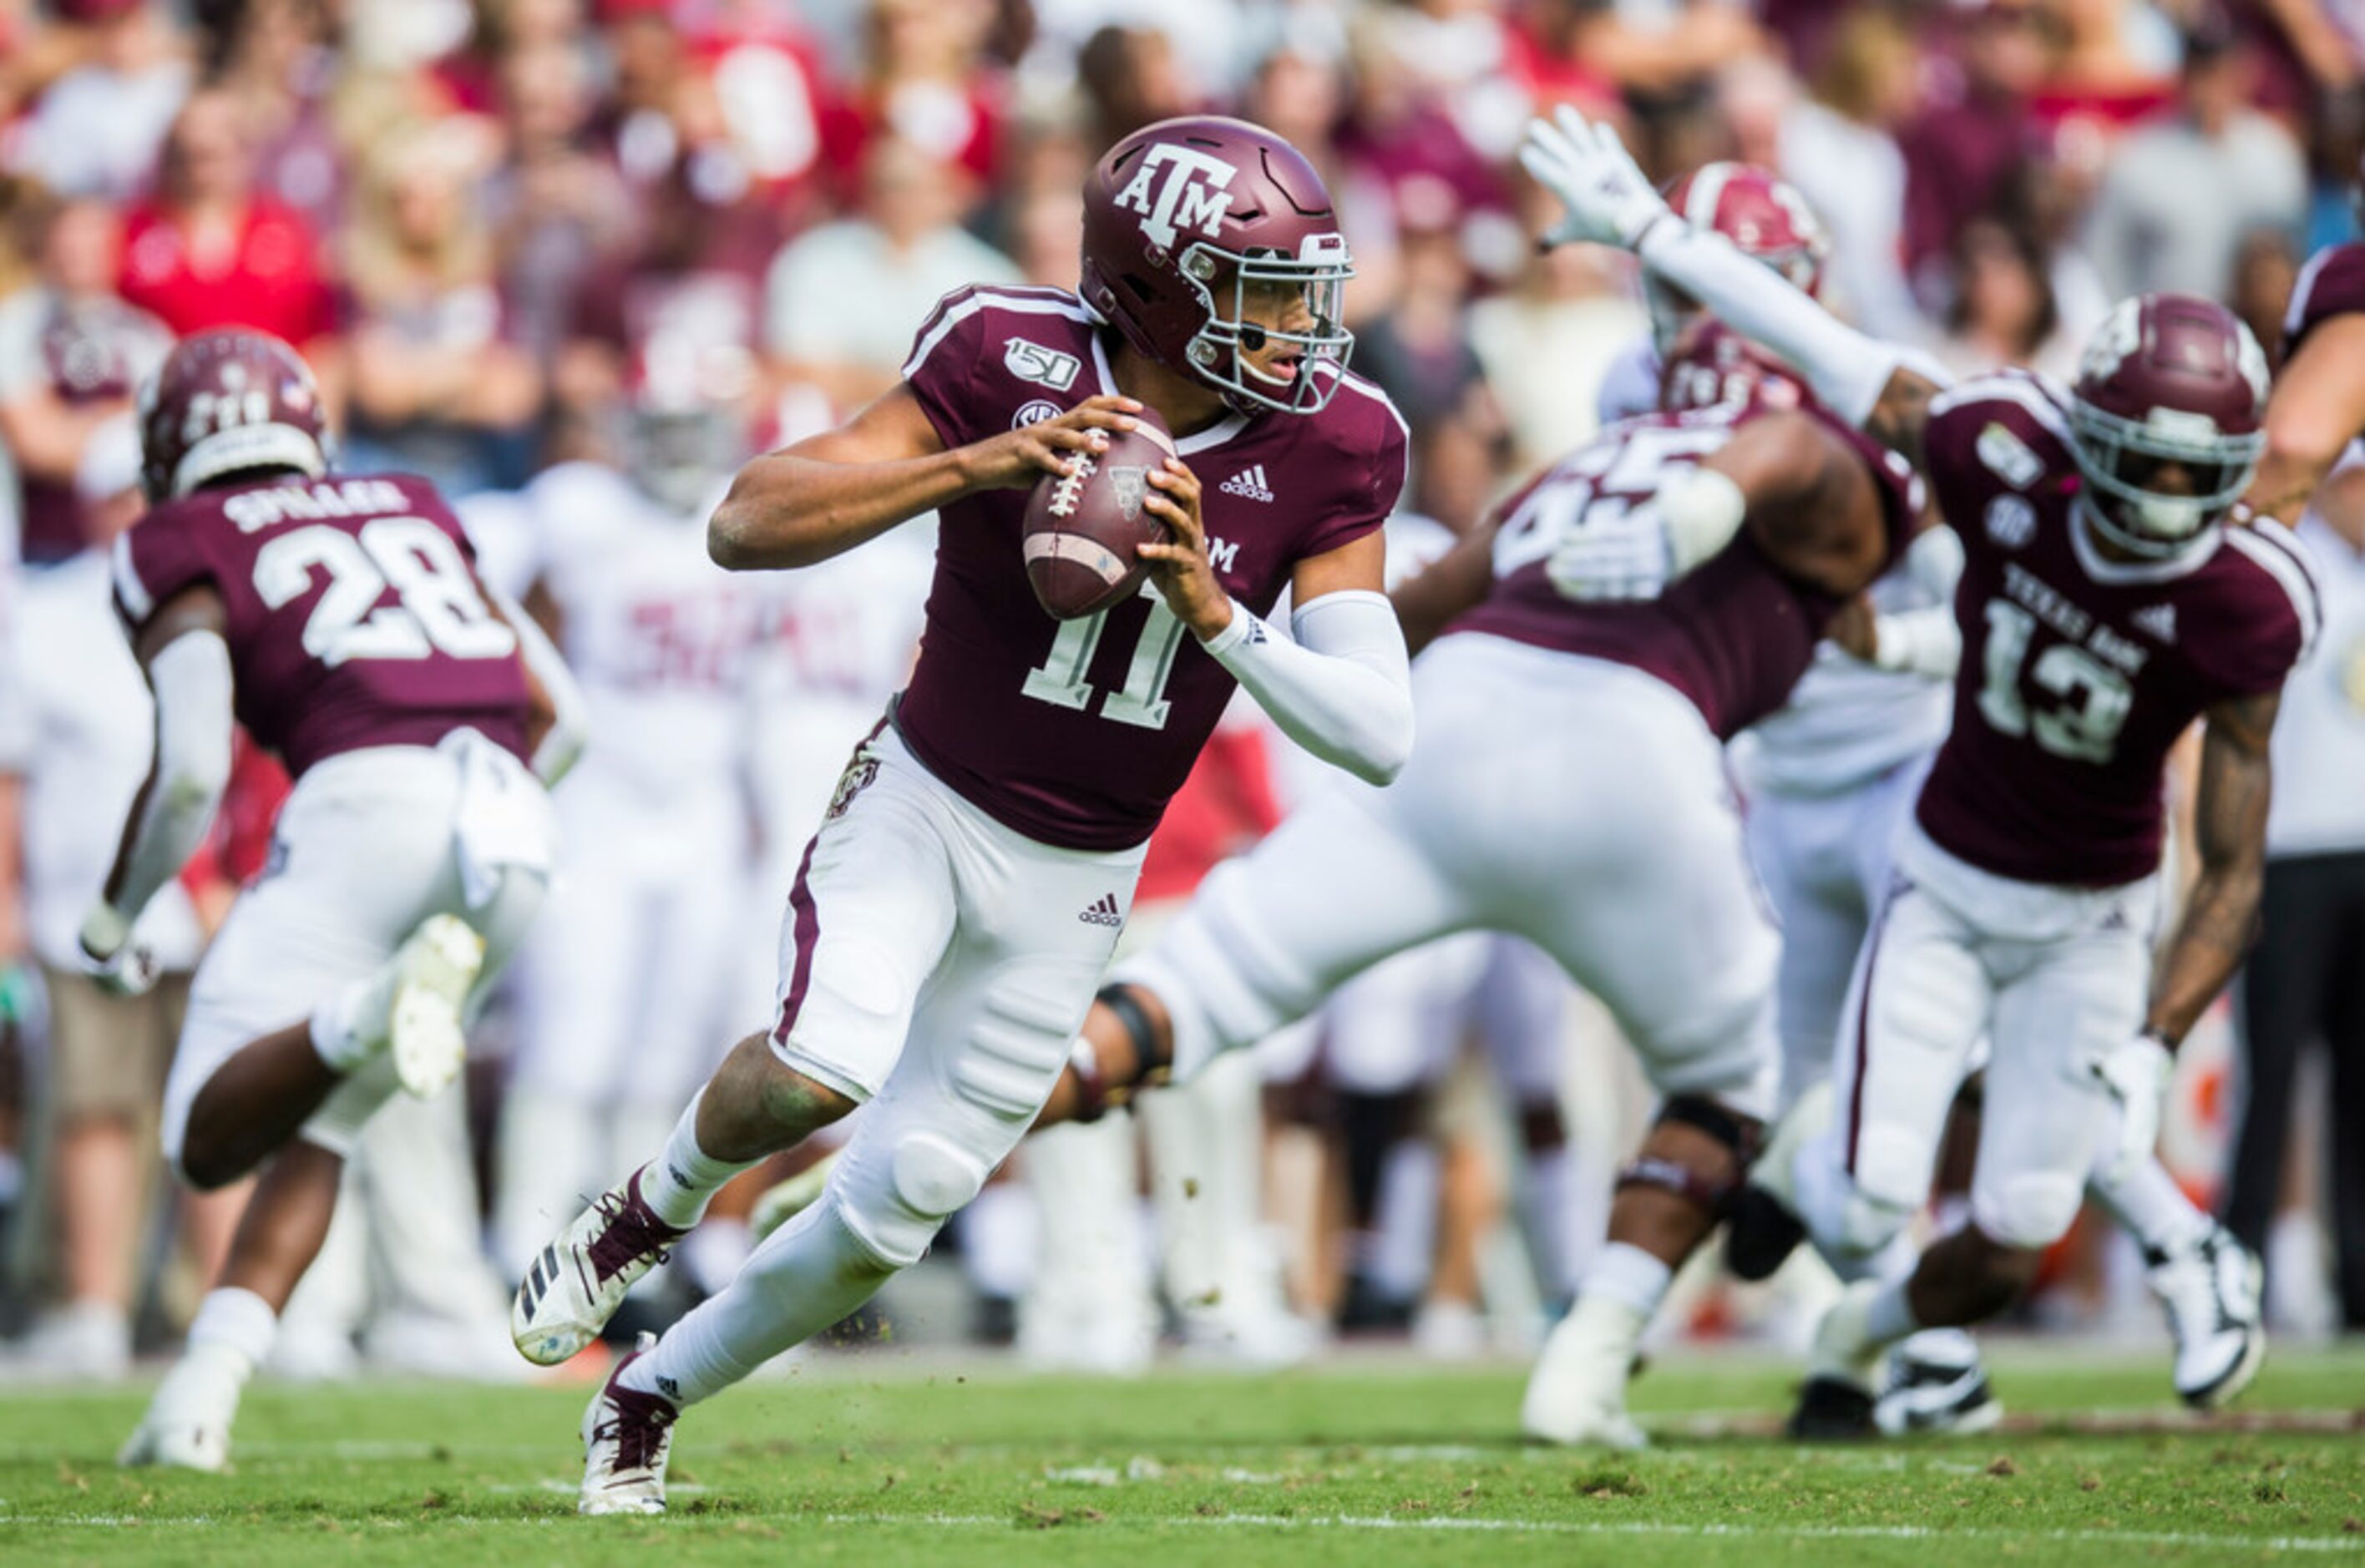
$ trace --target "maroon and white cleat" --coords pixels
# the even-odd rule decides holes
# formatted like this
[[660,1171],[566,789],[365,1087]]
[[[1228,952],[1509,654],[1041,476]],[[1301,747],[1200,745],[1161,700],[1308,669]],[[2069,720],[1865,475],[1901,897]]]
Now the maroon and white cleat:
[[623,1387],[622,1373],[653,1348],[656,1337],[644,1333],[634,1352],[621,1361],[588,1406],[580,1430],[586,1451],[586,1470],[578,1501],[578,1514],[660,1514],[666,1510],[665,1476],[677,1406],[660,1394]]
[[512,1337],[517,1349],[528,1361],[545,1367],[564,1363],[597,1338],[634,1283],[669,1255],[667,1249],[687,1232],[666,1224],[648,1208],[641,1194],[641,1170],[604,1193],[536,1257],[512,1302]]

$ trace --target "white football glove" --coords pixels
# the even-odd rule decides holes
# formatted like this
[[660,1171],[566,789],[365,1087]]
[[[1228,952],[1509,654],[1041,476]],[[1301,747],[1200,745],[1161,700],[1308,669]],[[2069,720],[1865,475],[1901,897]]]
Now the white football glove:
[[104,991],[120,997],[138,997],[153,989],[161,970],[150,946],[133,937],[130,925],[116,909],[103,902],[93,907],[82,925],[78,940],[91,975]]
[[1567,212],[1564,219],[1541,237],[1546,247],[1584,241],[1633,249],[1648,228],[1672,212],[1608,125],[1589,123],[1575,107],[1563,105],[1550,119],[1540,116],[1530,120],[1519,154],[1521,164],[1537,181],[1558,196]]
[[1663,523],[1655,509],[1642,506],[1610,520],[1592,520],[1565,531],[1545,561],[1548,578],[1564,598],[1581,602],[1654,600],[1664,591],[1671,572],[1670,547]]
[[2115,1183],[2130,1178],[2155,1152],[2163,1118],[2168,1086],[2173,1065],[2169,1051],[2162,1041],[2147,1032],[2089,1060],[2088,1070],[2117,1104],[2119,1113],[2116,1146],[2107,1173],[2107,1180]]

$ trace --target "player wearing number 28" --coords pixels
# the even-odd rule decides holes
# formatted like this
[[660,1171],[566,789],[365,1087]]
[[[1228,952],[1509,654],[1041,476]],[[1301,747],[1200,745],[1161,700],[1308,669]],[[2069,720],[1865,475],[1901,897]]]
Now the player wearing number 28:
[[194,336],[175,348],[142,397],[143,479],[153,510],[116,543],[115,598],[156,697],[156,754],[101,900],[84,922],[81,942],[105,983],[131,990],[148,977],[130,929],[149,898],[175,874],[207,832],[229,772],[233,717],[295,775],[263,876],[242,894],[199,967],[164,1100],[164,1148],[183,1175],[202,1188],[227,1184],[271,1158],[180,1363],[166,1376],[122,1462],[220,1469],[243,1381],[270,1348],[278,1312],[324,1238],[345,1157],[368,1117],[398,1088],[424,1096],[449,1085],[462,1065],[462,1023],[540,904],[554,836],[544,786],[580,748],[571,682],[530,621],[488,600],[460,524],[429,484],[409,476],[330,474],[319,397],[303,362],[282,342],[247,330]]
[[[2214,303],[2167,293],[2122,301],[2093,334],[2071,386],[2013,372],[1946,386],[1900,351],[1850,331],[1782,279],[1673,217],[1609,131],[1566,109],[1530,127],[1522,162],[1568,208],[1555,237],[1631,247],[1651,271],[1798,368],[1824,403],[1916,463],[1967,557],[1955,607],[1964,644],[1952,727],[1894,852],[1892,882],[1859,957],[1838,1043],[1834,1125],[1799,1151],[1791,1172],[1802,1216],[1825,1248],[1868,1254],[1902,1231],[1927,1195],[1941,1133],[1966,1059],[1983,1032],[1992,1042],[1969,1225],[1925,1251],[1908,1278],[1854,1285],[1821,1324],[1799,1428],[1824,1430],[1864,1404],[1877,1354],[1917,1327],[1971,1323],[2008,1305],[2076,1215],[2090,1168],[2135,1169],[2155,1144],[2169,1053],[2233,972],[2250,936],[2261,884],[2270,778],[2268,745],[2284,679],[2315,634],[2320,614],[2310,572],[2292,536],[2275,523],[2230,518],[2265,448],[2266,359],[2247,329]],[[2155,975],[2165,758],[2195,719],[2206,720],[2195,814],[2198,876]],[[2205,1404],[2249,1378],[2264,1343],[2250,1333],[2236,1361],[2181,1391]],[[2256,1266],[2230,1246],[2213,1260],[2235,1273]]]
[[[1238,684],[1302,745],[1373,782],[1391,778],[1411,749],[1411,711],[1403,642],[1382,590],[1384,522],[1405,476],[1406,431],[1383,394],[1349,373],[1338,302],[1351,268],[1330,199],[1314,168],[1283,140],[1239,121],[1199,118],[1151,125],[1115,146],[1087,177],[1081,296],[1047,288],[958,290],[921,324],[900,385],[839,428],[750,464],[710,523],[710,553],[733,569],[793,569],[840,554],[931,508],[942,518],[920,656],[907,689],[851,761],[789,891],[776,1015],[739,1044],[686,1112],[667,1147],[557,1236],[528,1270],[512,1321],[521,1351],[540,1363],[563,1360],[594,1338],[627,1291],[734,1172],[867,1104],[823,1199],[761,1245],[734,1283],[619,1367],[586,1414],[585,1512],[657,1511],[674,1417],[846,1314],[913,1261],[1017,1142],[1061,1073],[1127,913],[1144,844]],[[1142,595],[1090,618],[1056,622],[1036,601],[1021,531],[1031,487],[1098,454],[1147,409],[1172,433],[1177,457],[1144,476],[1143,502],[1171,540],[1141,548],[1151,572]],[[1294,639],[1260,618],[1290,589]]]

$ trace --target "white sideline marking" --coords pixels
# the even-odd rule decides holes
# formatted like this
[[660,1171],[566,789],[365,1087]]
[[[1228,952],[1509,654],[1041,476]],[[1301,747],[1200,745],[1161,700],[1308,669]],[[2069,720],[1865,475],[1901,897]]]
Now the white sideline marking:
[[[1401,1518],[1389,1517],[1227,1515],[1119,1520],[1125,1526],[1462,1532],[1587,1536],[1650,1536],[1690,1539],[1924,1540],[2008,1543],[2039,1541],[2070,1544],[2117,1544],[2188,1548],[2220,1548],[2354,1554],[2365,1550],[2365,1541],[2328,1537],[2252,1537],[2231,1534],[2081,1529],[2019,1530],[1987,1528],[1939,1529],[1908,1526],[1769,1527],[1641,1521],[1535,1521],[1463,1518]],[[213,1528],[220,1522],[211,1516],[13,1515],[0,1510],[0,1526],[62,1526],[105,1528]],[[1014,1529],[1026,1523],[1017,1515],[826,1515],[822,1522],[831,1525]],[[550,1515],[518,1518],[437,1512],[433,1523],[549,1526],[559,1521]]]

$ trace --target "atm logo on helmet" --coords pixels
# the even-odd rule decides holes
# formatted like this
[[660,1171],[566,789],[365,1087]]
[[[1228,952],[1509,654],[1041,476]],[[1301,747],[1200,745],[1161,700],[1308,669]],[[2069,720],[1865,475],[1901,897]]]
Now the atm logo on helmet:
[[1225,191],[1237,173],[1231,163],[1209,154],[1173,143],[1151,144],[1132,178],[1115,198],[1115,205],[1141,213],[1143,232],[1153,244],[1171,251],[1182,229],[1220,239],[1220,226],[1233,197]]

